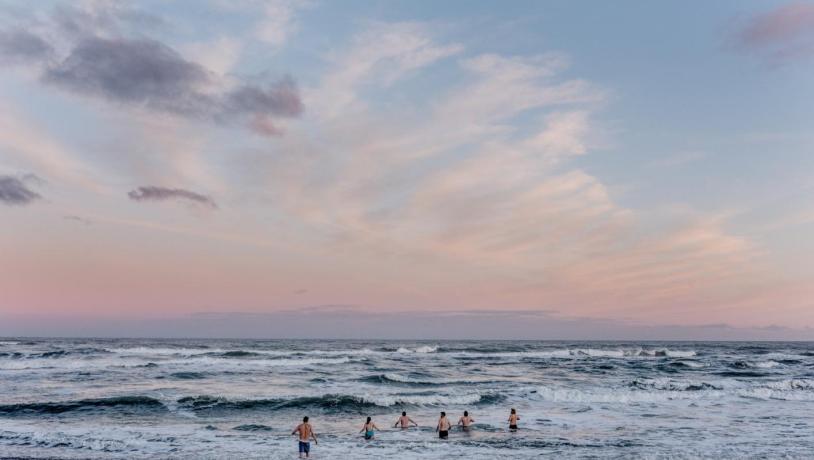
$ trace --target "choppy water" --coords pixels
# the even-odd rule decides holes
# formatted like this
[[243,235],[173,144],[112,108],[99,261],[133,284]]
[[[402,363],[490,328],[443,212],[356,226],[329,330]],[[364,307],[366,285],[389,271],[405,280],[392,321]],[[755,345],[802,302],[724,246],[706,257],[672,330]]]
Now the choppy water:
[[[9,339],[0,341],[0,456],[59,458],[293,458],[296,454],[296,441],[289,433],[303,415],[310,415],[321,442],[313,448],[314,458],[445,458],[450,456],[531,458],[545,455],[585,458],[759,458],[764,457],[811,458],[814,452],[814,343],[735,343],[465,342],[146,340],[45,340]],[[445,410],[455,422],[466,408],[478,422],[473,433],[452,432],[449,441],[436,440],[433,431],[439,410]],[[357,434],[365,416],[371,415],[381,428],[391,425],[403,409],[423,426],[409,431],[384,430],[368,443]],[[521,417],[521,432],[509,434],[506,421],[509,407],[516,407]]]

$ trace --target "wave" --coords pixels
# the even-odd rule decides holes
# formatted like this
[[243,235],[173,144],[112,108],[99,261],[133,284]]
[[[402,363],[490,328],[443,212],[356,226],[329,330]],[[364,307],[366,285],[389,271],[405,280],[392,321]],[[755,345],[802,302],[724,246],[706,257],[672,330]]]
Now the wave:
[[246,424],[244,425],[240,425],[233,428],[233,430],[239,431],[254,432],[260,432],[273,431],[272,427],[266,425],[258,424]]
[[464,404],[487,404],[499,401],[503,398],[496,394],[471,393],[458,395],[445,395],[426,393],[413,393],[415,394],[375,395],[368,394],[362,396],[335,394],[328,394],[321,396],[315,396],[288,398],[246,399],[231,400],[227,398],[214,396],[194,396],[184,397],[177,400],[179,408],[190,410],[194,412],[208,412],[254,410],[274,411],[287,409],[310,410],[322,410],[328,412],[361,412],[374,408],[401,406],[438,406]]
[[556,387],[540,387],[530,392],[545,401],[575,403],[618,403],[625,404],[633,402],[664,402],[672,400],[701,399],[718,399],[726,397],[738,397],[758,399],[771,399],[801,401],[814,401],[814,379],[792,379],[754,384],[736,381],[725,381],[712,383],[706,382],[680,381],[668,379],[638,379],[630,383],[628,387],[616,388],[601,388],[579,389]]
[[702,368],[706,367],[706,364],[694,361],[683,360],[675,361],[669,364],[672,366],[692,368],[695,369]]
[[731,367],[738,369],[748,369],[752,368],[763,369],[767,369],[782,365],[778,362],[773,360],[769,360],[767,361],[737,361],[731,364]]
[[128,348],[108,348],[104,350],[107,352],[133,356],[146,355],[161,355],[196,356],[205,355],[210,356],[229,357],[274,356],[283,357],[305,355],[327,355],[346,356],[363,355],[383,353],[366,348],[356,349],[332,350],[275,350],[253,349],[245,350],[241,349],[199,348],[167,348],[145,347],[132,347]]
[[202,379],[206,378],[203,373],[195,372],[177,372],[169,375],[170,378],[182,380],[195,380]]
[[412,349],[403,347],[399,347],[396,351],[396,353],[421,353],[419,354],[436,353],[438,350],[438,346],[422,346]]
[[60,414],[68,412],[107,409],[149,411],[165,411],[166,407],[157,399],[144,396],[122,396],[115,397],[56,402],[40,402],[0,405],[0,415],[9,416]]
[[630,383],[629,387],[636,389],[674,391],[692,391],[715,390],[719,390],[723,387],[705,382],[679,381],[668,379],[636,379]]
[[655,357],[688,358],[697,356],[697,352],[692,350],[648,349],[637,348],[633,349],[612,349],[590,348],[570,348],[566,349],[517,351],[501,352],[471,352],[463,351],[456,354],[460,356],[475,358],[560,358],[564,359],[577,358],[614,358],[618,359],[643,357]]
[[481,384],[486,383],[494,383],[494,380],[457,379],[429,379],[415,378],[393,373],[386,373],[384,374],[377,374],[359,378],[358,381],[370,383],[390,385],[417,386],[431,386],[454,385]]

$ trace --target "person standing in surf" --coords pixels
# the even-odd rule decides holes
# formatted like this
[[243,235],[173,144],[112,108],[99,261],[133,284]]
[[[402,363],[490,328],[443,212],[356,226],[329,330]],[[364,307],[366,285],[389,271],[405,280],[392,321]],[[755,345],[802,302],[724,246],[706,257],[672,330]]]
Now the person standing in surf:
[[475,422],[474,418],[470,417],[468,413],[468,411],[464,411],[463,415],[459,420],[457,424],[461,426],[463,431],[468,431],[470,427],[471,424]]
[[400,417],[399,417],[393,427],[398,427],[399,425],[403,429],[409,428],[411,423],[414,427],[418,427],[418,424],[408,417],[406,411],[403,411]]
[[516,412],[516,408],[511,408],[510,415],[508,420],[509,424],[509,428],[511,431],[515,431],[519,428],[517,424],[519,419],[520,419]]
[[372,421],[372,417],[367,417],[366,423],[363,426],[360,432],[364,432],[364,437],[367,441],[373,439],[375,435],[375,431],[380,429]]
[[436,430],[439,434],[439,439],[447,439],[450,431],[451,425],[449,421],[446,416],[446,413],[442,411],[437,425]]
[[310,440],[313,439],[314,443],[318,445],[318,441],[315,433],[309,421],[309,416],[303,417],[303,422],[294,429],[291,434],[298,434],[299,440],[299,458],[308,458],[310,454]]

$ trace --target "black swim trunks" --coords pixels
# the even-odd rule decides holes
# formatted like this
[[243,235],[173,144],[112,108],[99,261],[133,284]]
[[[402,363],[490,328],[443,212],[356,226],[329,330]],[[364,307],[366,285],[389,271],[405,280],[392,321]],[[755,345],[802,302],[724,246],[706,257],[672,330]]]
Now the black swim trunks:
[[516,425],[511,425],[508,427],[512,430],[517,430],[518,428],[518,426]]
[[448,431],[446,430],[439,430],[439,438],[443,439],[447,439],[448,437]]

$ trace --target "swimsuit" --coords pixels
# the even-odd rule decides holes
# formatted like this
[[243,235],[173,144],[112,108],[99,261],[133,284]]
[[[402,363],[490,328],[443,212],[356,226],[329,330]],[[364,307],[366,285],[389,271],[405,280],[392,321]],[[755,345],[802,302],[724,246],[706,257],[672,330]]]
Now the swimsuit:
[[439,430],[439,438],[443,439],[447,439],[448,437],[448,431],[446,430]]
[[369,440],[373,438],[375,433],[373,430],[368,430],[370,431],[366,431],[364,435],[364,438]]
[[518,428],[519,427],[515,424],[513,424],[508,427],[512,430],[517,430]]
[[299,452],[308,454],[310,451],[310,442],[299,441]]

